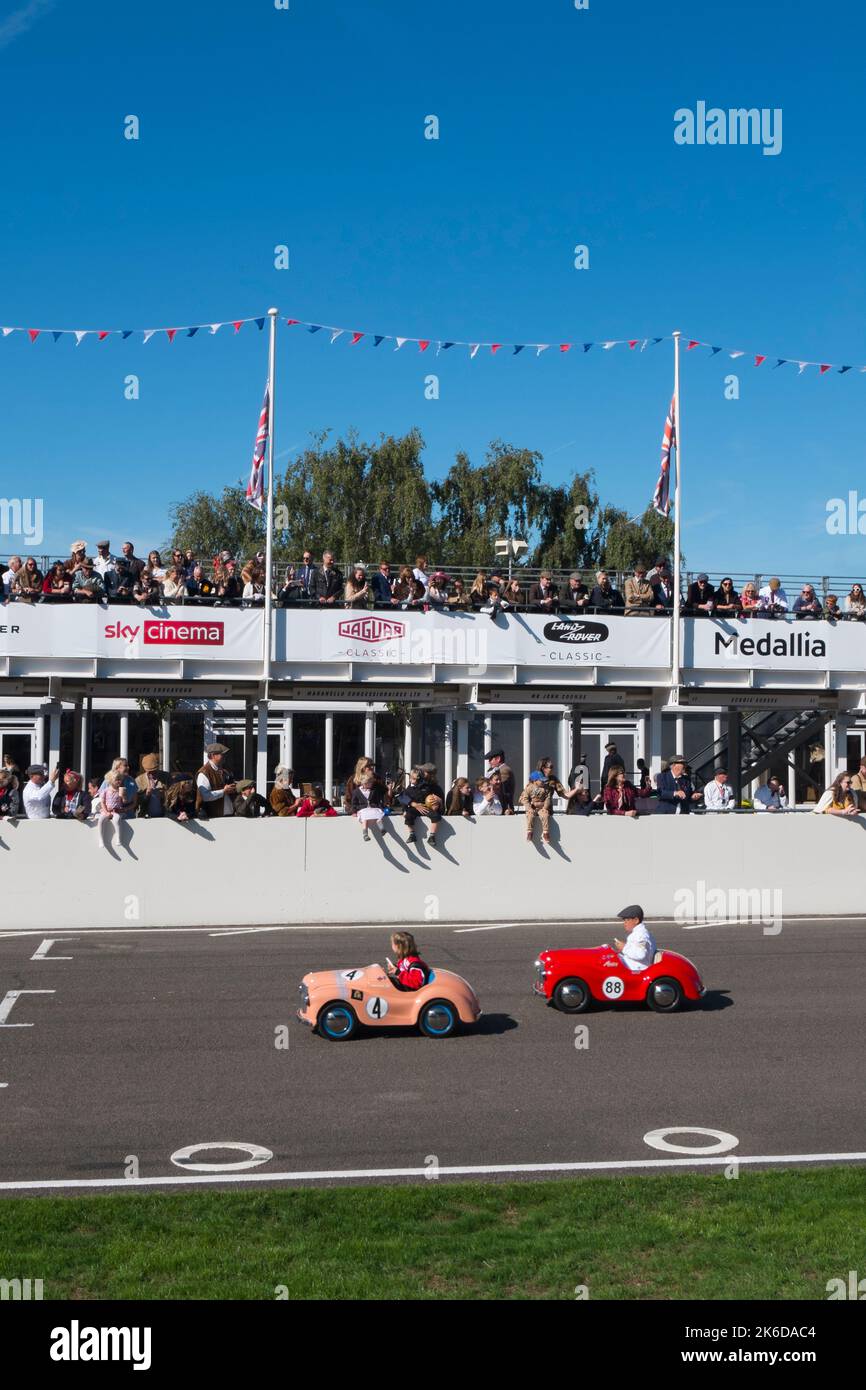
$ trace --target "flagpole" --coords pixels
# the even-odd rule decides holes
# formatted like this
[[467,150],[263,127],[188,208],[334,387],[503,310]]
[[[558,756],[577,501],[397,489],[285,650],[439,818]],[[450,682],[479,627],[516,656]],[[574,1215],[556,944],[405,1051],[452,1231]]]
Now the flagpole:
[[672,668],[671,685],[677,701],[681,674],[680,626],[681,612],[680,540],[681,530],[681,480],[680,457],[681,429],[680,394],[680,343],[681,331],[673,332],[674,352],[674,412],[675,466],[674,507],[674,570]]
[[273,620],[273,562],[272,558],[274,519],[274,486],[275,372],[277,308],[269,308],[269,328],[268,397],[269,408],[268,429],[268,481],[266,511],[265,586],[262,670],[258,707],[256,784],[258,793],[265,797],[267,793],[267,737]]

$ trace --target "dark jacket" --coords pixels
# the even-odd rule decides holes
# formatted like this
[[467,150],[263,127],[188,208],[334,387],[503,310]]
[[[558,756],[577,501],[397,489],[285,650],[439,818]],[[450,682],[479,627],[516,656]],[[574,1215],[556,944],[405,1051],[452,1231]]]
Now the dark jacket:
[[593,588],[590,597],[590,607],[606,611],[617,609],[624,609],[624,601],[620,592],[611,584],[606,590],[597,584]]
[[[667,769],[658,775],[656,783],[658,794],[657,813],[668,814],[675,814],[679,805],[681,815],[690,812],[693,804],[691,798],[695,788],[690,778],[685,775],[675,779],[671,771]],[[678,798],[673,794],[679,790],[686,792],[685,798]]]
[[312,593],[316,600],[333,598],[338,599],[343,598],[344,580],[341,572],[335,566],[327,570],[317,570]]
[[603,763],[600,781],[602,792],[607,786],[609,773],[615,767],[625,767],[624,759],[617,751],[606,755]]
[[295,574],[295,580],[300,582],[303,596],[312,598],[315,594],[316,582],[319,571],[317,566],[313,564],[306,566],[302,564],[296,567]]
[[235,816],[250,818],[258,818],[262,815],[272,815],[272,810],[268,802],[258,792],[253,792],[249,798],[245,799],[242,794],[238,793],[233,800],[233,808]]
[[86,789],[79,792],[76,810],[70,813],[63,810],[66,797],[66,790],[64,786],[55,795],[52,801],[52,817],[68,819],[83,819],[91,814],[92,800]]
[[589,605],[590,593],[586,586],[581,582],[576,589],[569,587],[564,590],[561,600],[561,608],[567,611],[582,612]]
[[654,603],[668,609],[673,608],[673,583],[669,580],[660,580],[652,584],[653,589]]
[[[543,611],[551,611],[559,607],[559,592],[557,586],[552,583],[543,591],[539,582],[530,587],[528,598],[530,608]],[[553,599],[552,605],[541,607],[545,599]]]
[[699,605],[715,600],[716,592],[713,585],[709,583],[701,586],[695,581],[689,585],[687,596],[687,607],[690,609],[696,609]]
[[377,605],[391,606],[392,594],[391,581],[384,576],[378,569],[373,576],[371,584],[374,602]]
[[369,798],[364,794],[360,787],[355,787],[352,792],[350,806],[352,815],[356,815],[358,811],[371,807],[384,808],[387,803],[387,790],[384,783],[376,780],[371,788]]

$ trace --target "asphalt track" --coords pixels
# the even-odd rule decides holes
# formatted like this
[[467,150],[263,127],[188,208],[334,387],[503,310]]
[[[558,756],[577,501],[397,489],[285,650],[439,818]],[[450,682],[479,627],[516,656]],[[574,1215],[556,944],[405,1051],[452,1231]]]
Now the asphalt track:
[[[702,1167],[718,1172],[734,1158],[743,1163],[866,1161],[864,1089],[864,955],[866,919],[787,920],[775,936],[756,925],[654,925],[659,945],[682,951],[697,963],[709,991],[703,1004],[671,1017],[620,1005],[575,1018],[555,1012],[531,994],[532,961],[543,946],[594,944],[612,938],[615,924],[485,928],[430,924],[419,934],[426,959],[464,975],[476,986],[485,1012],[476,1031],[436,1042],[408,1032],[378,1031],[344,1044],[329,1044],[295,1021],[298,980],[309,968],[369,965],[388,953],[388,928],[118,930],[78,934],[0,933],[0,1194],[193,1185],[296,1184],[449,1176],[503,1177]],[[690,1132],[667,1136],[700,1156],[651,1147],[645,1135],[668,1128],[721,1130],[728,1140]],[[178,1150],[205,1144],[256,1146],[271,1157],[217,1148],[179,1158]],[[226,1174],[190,1167],[202,1162],[251,1164]]]

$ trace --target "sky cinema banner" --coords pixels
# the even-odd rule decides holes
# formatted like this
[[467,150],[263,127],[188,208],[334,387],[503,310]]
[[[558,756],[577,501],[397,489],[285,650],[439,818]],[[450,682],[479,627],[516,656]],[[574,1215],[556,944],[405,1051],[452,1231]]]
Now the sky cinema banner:
[[128,605],[66,604],[61,605],[16,603],[5,606],[0,617],[0,657],[106,658],[130,662],[179,659],[261,661],[263,614],[257,611],[186,606],[139,609]]

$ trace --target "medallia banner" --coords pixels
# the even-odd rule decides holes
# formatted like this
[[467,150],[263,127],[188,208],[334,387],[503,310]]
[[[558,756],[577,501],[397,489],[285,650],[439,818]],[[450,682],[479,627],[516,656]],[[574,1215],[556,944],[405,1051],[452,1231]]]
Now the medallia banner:
[[687,620],[684,624],[683,664],[687,668],[711,669],[719,671],[750,668],[807,671],[857,671],[866,668],[866,625],[854,622],[809,621],[788,618],[784,619],[715,620],[701,619]]
[[594,666],[664,668],[670,663],[670,623],[662,619],[618,616],[581,619],[509,612],[492,621],[489,614],[418,612],[395,610],[351,611],[337,609],[329,611],[290,610],[277,612],[274,658],[277,663],[365,663],[386,666],[459,666],[481,675],[488,667],[516,665],[548,668],[553,673]]

